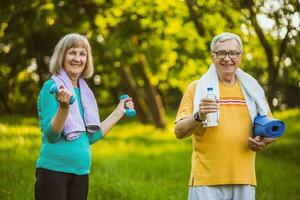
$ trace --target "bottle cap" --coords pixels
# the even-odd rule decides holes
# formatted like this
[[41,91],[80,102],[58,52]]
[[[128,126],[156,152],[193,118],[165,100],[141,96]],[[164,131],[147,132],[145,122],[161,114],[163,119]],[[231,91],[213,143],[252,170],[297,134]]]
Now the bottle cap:
[[213,87],[209,87],[208,86],[207,91],[211,91],[209,90],[213,91]]

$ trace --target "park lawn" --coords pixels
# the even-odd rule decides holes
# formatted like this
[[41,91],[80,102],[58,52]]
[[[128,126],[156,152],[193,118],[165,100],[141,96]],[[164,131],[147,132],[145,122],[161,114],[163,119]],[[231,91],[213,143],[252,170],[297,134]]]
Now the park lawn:
[[[125,199],[140,200],[144,199],[155,200],[180,200],[187,199],[187,186],[190,168],[191,146],[191,139],[177,140],[173,133],[173,117],[170,117],[167,129],[163,131],[156,129],[152,126],[144,126],[132,120],[122,120],[122,123],[114,127],[110,133],[100,141],[92,146],[92,165],[90,179],[89,200],[95,200]],[[0,200],[20,200],[33,199],[35,164],[40,149],[40,132],[36,118],[13,116],[2,116],[0,120]],[[284,199],[293,200],[299,199],[300,173],[299,169],[300,163],[299,138],[300,126],[298,122],[300,118],[300,110],[295,109],[274,113],[275,117],[282,119],[286,122],[287,130],[281,138],[263,151],[257,153],[257,161],[256,165],[258,186],[257,191],[257,200],[280,200]]]

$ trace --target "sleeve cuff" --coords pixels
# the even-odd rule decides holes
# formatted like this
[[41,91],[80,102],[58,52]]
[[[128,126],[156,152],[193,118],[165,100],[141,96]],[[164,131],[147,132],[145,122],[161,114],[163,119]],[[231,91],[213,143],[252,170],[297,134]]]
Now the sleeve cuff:
[[89,140],[90,145],[96,142],[102,138],[103,138],[103,136],[101,128],[96,132],[94,133],[86,133],[89,134],[89,138],[90,142]]
[[54,143],[58,141],[61,136],[61,133],[55,131],[53,128],[51,123],[50,122],[47,128],[46,127],[45,133],[50,142]]
[[185,114],[183,115],[177,116],[175,120],[175,124],[179,121],[186,118],[192,116],[190,115]]

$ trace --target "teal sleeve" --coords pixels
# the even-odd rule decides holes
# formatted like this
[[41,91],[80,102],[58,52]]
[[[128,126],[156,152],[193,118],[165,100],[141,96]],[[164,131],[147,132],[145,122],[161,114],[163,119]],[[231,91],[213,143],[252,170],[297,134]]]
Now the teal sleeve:
[[103,136],[101,129],[100,130],[94,133],[88,133],[88,132],[86,133],[89,139],[89,144],[91,145],[93,144],[102,138]]
[[50,92],[49,91],[51,87],[55,82],[52,80],[47,80],[49,81],[45,82],[40,92],[38,100],[38,109],[40,124],[43,133],[51,143],[54,143],[58,141],[61,136],[61,133],[55,132],[52,127],[51,122],[56,113],[58,108],[58,104],[54,94],[50,94]]

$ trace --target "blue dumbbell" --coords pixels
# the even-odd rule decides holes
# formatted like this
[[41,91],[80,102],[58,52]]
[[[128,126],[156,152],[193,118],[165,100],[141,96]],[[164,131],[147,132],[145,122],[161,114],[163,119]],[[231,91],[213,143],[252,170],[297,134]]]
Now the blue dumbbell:
[[[125,116],[130,117],[134,117],[136,115],[136,111],[134,109],[130,109],[126,107],[126,104],[125,107],[126,110],[125,111]],[[129,98],[129,95],[125,94],[123,96],[122,94],[119,98],[120,100],[124,99]]]
[[[52,94],[56,93],[55,94],[57,93],[59,89],[57,85],[58,84],[53,84],[50,89],[49,92]],[[76,96],[72,95],[70,99],[69,104],[73,104],[75,102],[76,98]]]

